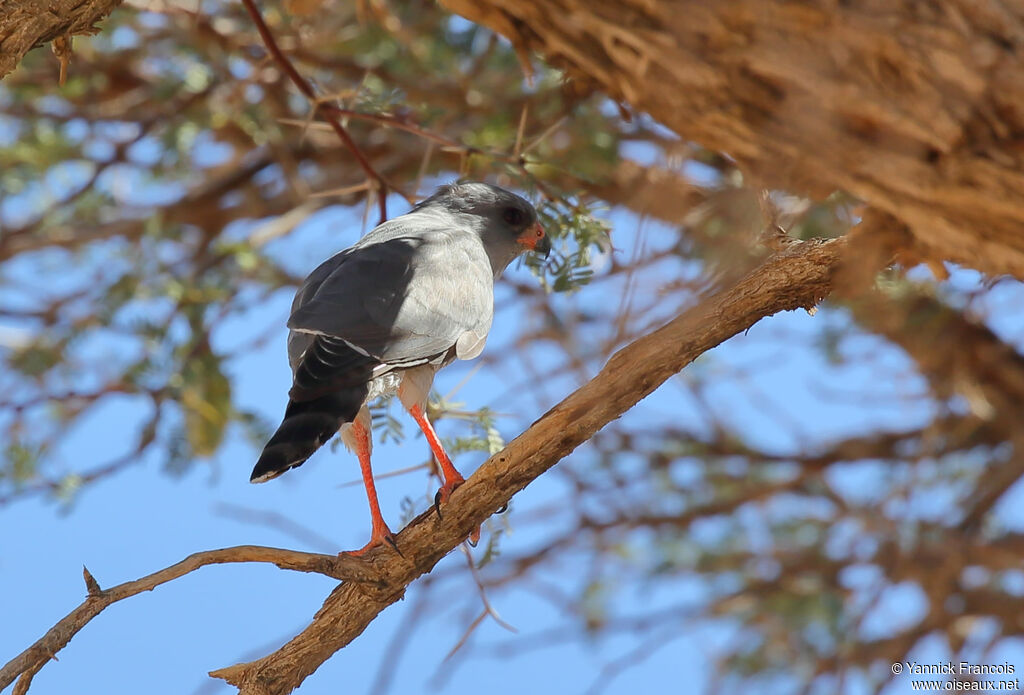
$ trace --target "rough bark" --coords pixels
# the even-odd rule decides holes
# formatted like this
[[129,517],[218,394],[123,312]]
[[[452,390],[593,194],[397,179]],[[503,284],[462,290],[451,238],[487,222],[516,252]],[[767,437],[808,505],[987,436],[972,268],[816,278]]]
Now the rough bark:
[[123,0],[0,0],[0,79],[15,69],[23,57],[29,50],[61,37],[96,33],[99,29],[94,25],[109,14]]
[[379,585],[343,583],[332,592],[306,629],[272,654],[252,662],[235,665],[210,673],[235,685],[246,695],[288,694],[329,657],[357,637],[381,611],[404,596],[405,588],[461,543],[469,533],[526,486],[704,352],[778,311],[813,306],[829,292],[848,241],[843,238],[829,241],[799,243],[774,255],[735,284],[711,297],[658,330],[638,340],[616,353],[596,377],[549,411],[503,450],[484,463],[453,495],[439,520],[432,510],[422,514],[397,536],[401,557],[388,547],[380,547],[366,556],[384,582]]
[[926,258],[959,262],[990,274],[1008,273],[1024,279],[1024,20],[1024,4],[1017,0],[949,0],[941,3],[910,0],[725,0],[709,3],[698,0],[442,0],[447,7],[510,38],[523,55],[535,50],[585,88],[598,89],[656,118],[685,139],[731,155],[757,184],[819,197],[841,188],[909,225],[917,253]]

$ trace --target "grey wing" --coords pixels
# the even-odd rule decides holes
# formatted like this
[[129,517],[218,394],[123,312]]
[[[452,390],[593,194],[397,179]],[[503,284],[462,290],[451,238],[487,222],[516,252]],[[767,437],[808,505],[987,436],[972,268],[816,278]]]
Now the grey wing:
[[288,326],[295,332],[339,337],[355,349],[388,364],[418,363],[441,354],[456,346],[459,357],[473,357],[482,349],[493,315],[493,278],[486,255],[476,235],[427,230],[388,238],[376,243],[359,244],[316,270],[298,294]]
[[[326,278],[341,264],[352,249],[346,249],[325,261],[307,276],[294,297],[291,308],[293,314],[297,309],[310,301]],[[315,335],[294,330],[289,332],[287,347],[289,362],[293,372],[297,369],[303,355],[313,342]]]

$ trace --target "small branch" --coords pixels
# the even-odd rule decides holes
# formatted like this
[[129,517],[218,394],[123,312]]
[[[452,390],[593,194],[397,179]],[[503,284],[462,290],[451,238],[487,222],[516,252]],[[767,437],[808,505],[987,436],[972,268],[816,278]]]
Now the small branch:
[[316,573],[355,584],[376,584],[381,580],[371,566],[359,559],[346,556],[325,555],[259,546],[237,546],[228,548],[198,552],[178,563],[137,580],[124,583],[103,591],[87,569],[82,568],[89,594],[88,598],[32,645],[0,669],[0,692],[20,676],[15,692],[25,692],[33,676],[90,621],[111,604],[179,578],[204,566],[214,564],[260,562],[274,564],[282,569]]
[[450,660],[468,640],[471,635],[488,615],[499,625],[510,632],[519,633],[516,628],[502,619],[489,601],[483,582],[477,569],[472,555],[468,547],[468,543],[463,543],[460,547],[466,558],[468,568],[475,583],[483,606],[482,612],[470,624],[462,636],[445,657],[442,664]]
[[[254,0],[242,0],[270,54],[298,89],[311,103],[315,112],[321,103],[311,85],[302,77],[288,58],[284,55],[255,5]],[[323,109],[330,125],[343,143],[356,159],[369,180],[375,183],[381,223],[387,220],[386,198],[389,190],[394,190],[409,199],[400,188],[389,183],[381,174],[376,171],[332,110]]]
[[848,239],[800,242],[774,255],[730,287],[719,292],[656,331],[633,342],[615,354],[597,376],[544,415],[525,432],[482,465],[451,497],[442,520],[430,509],[411,522],[396,538],[402,557],[386,546],[372,550],[363,558],[378,570],[385,581],[378,585],[346,583],[333,590],[306,629],[274,653],[260,659],[210,672],[236,686],[243,695],[276,695],[290,692],[334,653],[354,640],[382,610],[403,597],[407,585],[426,573],[514,495],[700,355],[775,312],[813,306],[830,292],[834,275],[840,264]]
[[[567,117],[563,116],[523,147],[521,152],[508,152],[466,144],[415,123],[407,115],[364,112],[321,102],[319,111],[350,120],[359,120],[406,132],[440,148],[441,152],[457,154],[464,159],[470,156],[482,156],[515,169],[540,190],[546,190],[546,181],[557,171],[554,180],[564,186],[585,190],[590,194],[615,205],[621,205],[639,213],[648,214],[669,222],[681,222],[692,208],[704,200],[705,194],[699,186],[664,168],[643,166],[627,160],[620,161],[605,180],[597,181],[579,177],[556,166],[550,161],[529,157],[528,153],[564,125]],[[309,130],[329,130],[331,125],[308,119],[278,118],[279,123]],[[538,175],[535,165],[543,164],[544,176]],[[428,147],[424,159],[434,151]],[[547,197],[555,197],[548,190]],[[419,176],[415,190],[419,189]]]
[[30,668],[21,674],[13,690],[13,695],[26,695],[34,677],[45,664],[47,662],[43,660],[35,664]]
[[285,534],[307,547],[320,549],[325,552],[331,552],[337,549],[337,543],[315,531],[278,512],[257,509],[225,503],[221,503],[214,506],[213,510],[214,514],[243,523],[260,525]]
[[445,657],[442,663],[450,660],[464,645],[475,630],[483,621],[487,617],[488,613],[484,608],[471,623],[462,636]]
[[58,82],[59,86],[64,86],[66,82],[67,70],[72,54],[72,38],[70,34],[65,34],[54,39],[51,44],[52,51],[59,61],[59,73]]
[[88,597],[97,597],[102,595],[102,590],[97,581],[87,568],[88,567],[83,566],[83,577],[86,585]]

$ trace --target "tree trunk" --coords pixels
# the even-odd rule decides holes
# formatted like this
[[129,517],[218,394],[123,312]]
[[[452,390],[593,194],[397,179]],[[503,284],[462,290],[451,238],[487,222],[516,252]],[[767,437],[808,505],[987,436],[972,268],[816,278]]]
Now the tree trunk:
[[1024,4],[1018,0],[947,0],[939,3],[910,0],[717,0],[441,0],[450,9],[507,36],[524,56],[535,50],[586,89],[597,89],[654,117],[683,137],[735,158],[755,185],[821,197],[841,188],[907,224],[913,235],[913,253],[923,260],[951,260],[991,274],[1024,275]]
[[0,0],[0,79],[15,69],[25,54],[33,48],[62,37],[97,33],[98,29],[94,25],[120,4],[122,0]]

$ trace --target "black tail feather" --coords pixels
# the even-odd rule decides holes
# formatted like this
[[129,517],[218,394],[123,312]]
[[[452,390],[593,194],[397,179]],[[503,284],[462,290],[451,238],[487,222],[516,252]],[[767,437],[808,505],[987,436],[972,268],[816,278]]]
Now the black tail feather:
[[266,445],[251,474],[250,482],[264,482],[302,464],[337,432],[340,427],[356,417],[368,393],[368,387],[376,361],[354,351],[342,342],[319,337],[306,352],[299,366],[282,423]]
[[302,464],[337,432],[344,423],[352,421],[356,416],[367,394],[367,387],[350,388],[309,401],[289,401],[283,421],[265,447],[251,474],[250,482],[264,482]]

